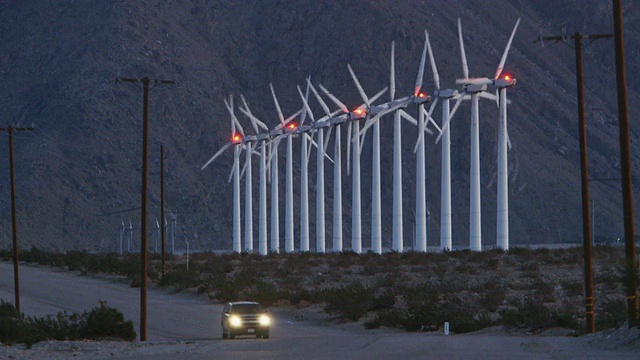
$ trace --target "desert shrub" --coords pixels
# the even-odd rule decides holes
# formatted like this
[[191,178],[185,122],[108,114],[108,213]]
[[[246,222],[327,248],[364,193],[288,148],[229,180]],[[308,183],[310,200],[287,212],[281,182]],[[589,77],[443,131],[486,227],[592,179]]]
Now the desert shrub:
[[136,335],[132,321],[125,321],[124,316],[121,312],[114,308],[108,307],[105,302],[101,301],[98,307],[94,308],[89,312],[85,312],[82,319],[79,333],[81,338],[86,339],[94,339],[113,338],[131,341],[135,339]]
[[627,319],[627,304],[624,298],[617,298],[615,299],[603,299],[603,301],[596,301],[595,308],[595,326],[597,331],[610,328],[616,328],[621,326]]
[[353,321],[357,321],[369,311],[374,304],[374,290],[363,286],[359,284],[343,286],[327,289],[322,292],[323,299],[326,303],[325,311],[338,313],[342,316]]
[[500,306],[504,304],[506,297],[506,290],[501,287],[492,287],[486,291],[481,295],[480,302],[480,306],[488,311],[493,312],[497,310]]
[[571,297],[578,296],[584,294],[584,282],[580,281],[576,281],[566,280],[560,282],[562,287],[565,291],[567,296]]
[[276,286],[270,283],[264,282],[259,282],[254,286],[246,291],[244,294],[245,298],[254,301],[260,302],[261,304],[268,307],[272,305],[281,300],[289,300],[289,292],[279,290]]
[[378,312],[374,318],[364,323],[364,327],[367,329],[376,329],[382,326],[397,328],[402,328],[405,321],[405,313],[399,309],[395,308],[386,310]]
[[163,287],[173,286],[177,290],[181,290],[189,288],[196,287],[202,284],[200,277],[200,273],[195,271],[188,271],[185,269],[179,269],[167,273],[163,276],[159,282],[159,285]]
[[28,346],[43,340],[70,340],[111,338],[131,341],[135,339],[136,335],[131,321],[125,321],[122,313],[116,309],[108,307],[103,301],[100,305],[89,312],[75,313],[59,312],[56,316],[48,315],[44,317],[29,317],[18,314],[14,306],[0,300],[0,341],[5,344],[24,343]]

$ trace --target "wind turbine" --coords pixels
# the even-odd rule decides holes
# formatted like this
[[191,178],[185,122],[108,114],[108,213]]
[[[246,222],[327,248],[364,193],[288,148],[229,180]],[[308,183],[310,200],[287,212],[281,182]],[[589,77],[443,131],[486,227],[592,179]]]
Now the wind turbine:
[[[348,121],[347,159],[349,160],[349,155],[352,145],[354,149],[353,156],[352,193],[352,250],[356,253],[362,253],[361,224],[361,204],[360,181],[360,155],[361,151],[359,131],[359,120],[367,118],[367,110],[363,105],[351,111],[329,91],[320,84],[319,86],[324,93],[345,113],[335,119],[331,119],[331,122],[337,125]],[[386,91],[386,88],[374,96],[369,102],[373,102]],[[346,166],[349,172],[349,161]],[[356,128],[352,129],[355,123]]]
[[158,243],[160,239],[160,226],[157,218],[155,218],[156,222],[156,237],[154,246],[154,250],[157,254],[158,252]]
[[[441,216],[440,239],[441,251],[452,250],[451,186],[450,134],[450,127],[441,129],[442,142],[441,159]],[[441,89],[440,86],[439,76],[429,38],[427,32],[427,47],[433,75],[434,82],[436,88],[433,95],[439,99],[442,99],[442,125],[450,118],[450,100],[463,97],[464,95],[459,94],[457,90],[449,89]]]
[[[499,79],[514,36],[521,19],[517,20],[497,69],[496,74],[493,79],[487,78],[469,78],[469,74],[464,46],[460,19],[458,19],[458,33],[461,50],[464,79],[456,79],[456,84],[463,84],[463,94],[471,94],[471,139],[470,154],[471,158],[470,175],[470,249],[473,251],[481,251],[481,216],[480,193],[480,171],[479,136],[479,124],[478,101],[479,97],[484,97],[494,100],[498,99],[492,95],[485,92],[488,85],[496,85],[497,88],[504,87],[509,84],[513,85],[511,79]],[[450,116],[445,124],[443,124],[441,135],[448,126],[449,122],[463,97],[460,97],[455,104]],[[504,211],[499,215],[499,220],[503,225],[498,225],[500,232],[504,230],[504,221],[508,221],[508,215]],[[501,209],[505,206],[506,200],[506,193],[501,196],[502,204],[497,204]],[[498,191],[506,191],[503,183]],[[505,101],[504,112],[506,117],[506,91],[504,101]],[[508,224],[506,230],[508,233]]]
[[267,210],[266,187],[266,141],[270,139],[269,134],[267,133],[260,133],[259,127],[268,131],[268,127],[251,113],[245,98],[241,95],[244,108],[240,107],[240,111],[244,113],[250,120],[256,134],[256,141],[260,142],[260,150],[259,199],[259,226],[258,249],[260,255],[267,255]]
[[119,237],[119,254],[122,255],[123,251],[123,236],[126,230],[126,228],[123,220],[121,217],[122,228],[121,226]]
[[273,130],[269,134],[274,138],[271,142],[269,160],[271,167],[271,252],[279,252],[279,197],[278,193],[279,189],[278,168],[278,146],[280,141],[283,136],[287,136],[288,140],[287,144],[286,167],[287,169],[285,203],[285,250],[293,251],[294,238],[293,225],[293,192],[292,153],[292,139],[290,135],[296,131],[297,124],[292,120],[300,114],[300,110],[295,113],[285,120],[272,84],[270,84],[270,88],[278,116],[279,122]]
[[129,219],[129,222],[130,224],[128,229],[129,233],[128,240],[127,244],[128,252],[131,253],[132,239],[133,226],[132,225],[131,219]]
[[[307,94],[303,97],[300,89],[298,88],[303,104],[313,123],[312,129],[315,129],[317,133],[321,130],[324,137],[324,128],[329,128],[329,132],[322,146],[322,151],[327,158],[334,163],[334,174],[333,183],[334,187],[333,198],[333,239],[332,243],[334,252],[341,252],[343,244],[342,233],[342,203],[341,156],[341,137],[339,123],[344,119],[337,119],[333,117],[342,111],[340,110],[331,113],[328,107],[308,78],[307,81]],[[308,104],[308,89],[311,89],[322,108],[327,115],[317,120],[316,121]],[[336,127],[334,143],[334,158],[333,160],[325,153],[327,148],[331,133],[332,125]],[[316,194],[319,200],[322,195],[321,204],[316,207],[321,210],[315,213],[324,225],[324,189],[321,192]],[[324,170],[323,170],[320,179],[324,185]],[[308,161],[308,156],[302,162]],[[319,145],[312,142],[315,146]],[[324,165],[320,166],[324,169]],[[336,123],[331,121],[336,120]]]
[[[231,95],[228,102],[224,99],[225,106],[230,114],[231,128],[231,132],[230,141],[226,144],[203,165],[201,169],[202,171],[228,148],[233,146],[234,150],[234,159],[231,174],[233,178],[233,252],[241,253],[240,214],[240,176],[239,159],[242,148],[242,144],[244,136],[244,131],[234,113],[233,102],[233,98]],[[174,254],[174,240],[172,236],[172,254]]]

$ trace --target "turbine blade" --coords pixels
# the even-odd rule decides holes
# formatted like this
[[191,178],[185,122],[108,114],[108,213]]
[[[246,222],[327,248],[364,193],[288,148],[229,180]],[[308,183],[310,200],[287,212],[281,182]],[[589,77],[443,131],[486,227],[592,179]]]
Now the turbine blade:
[[427,33],[425,29],[425,43],[424,45],[421,59],[415,86],[414,96],[417,96],[422,86],[423,80],[424,69],[426,57],[427,49],[427,37],[426,39]]
[[390,100],[392,101],[394,100],[396,84],[395,83],[395,41],[392,41],[391,53],[390,68]]
[[212,162],[226,150],[231,144],[232,143],[227,143],[212,156],[201,168],[201,170],[203,170]]
[[330,139],[330,138],[333,127],[334,126],[330,126],[325,137],[324,147],[325,151],[325,153]]
[[347,107],[331,93],[321,84],[319,84],[320,89],[340,108],[343,112],[348,113],[349,111]]
[[299,87],[300,86],[297,86],[300,95],[303,100],[303,105],[301,109],[300,121],[300,125],[303,125],[306,119],[307,114],[309,89],[309,85],[307,84],[306,92],[304,97],[302,97],[302,93]]
[[[246,101],[245,97],[241,94],[240,96],[243,103],[244,109],[241,107],[239,107],[240,111],[242,112],[259,126],[265,130],[268,130],[268,126],[263,122],[253,115],[250,110]],[[260,130],[256,129],[256,133]]]
[[315,96],[317,100],[320,104],[323,110],[328,116],[330,113],[330,111],[327,105],[317,91],[310,81],[309,77],[307,80],[307,82]]
[[511,34],[504,52],[500,62],[497,69],[494,79],[498,79],[502,72],[504,67],[505,62],[511,46],[514,36],[520,22],[520,18],[518,18],[518,19]]
[[426,37],[427,47],[433,75],[433,77],[436,89],[440,90],[440,85],[439,76],[437,68],[432,50],[429,38],[428,32],[425,31]]
[[280,120],[280,122],[284,127],[284,117],[280,106],[275,93],[272,83],[269,84],[269,85],[277,111],[279,120]]
[[388,87],[385,87],[377,93],[371,98],[370,97],[370,102],[372,103],[374,102],[385,93],[388,89]]
[[463,35],[462,37],[461,21],[459,17],[458,19],[458,29],[459,41],[461,52],[462,63],[463,69],[463,75],[465,79],[470,77],[469,76],[469,72],[467,64],[467,60],[465,51],[464,46]]
[[285,125],[288,124],[294,119],[299,116],[302,111],[303,110],[298,110],[298,111],[291,115],[291,116],[284,120],[284,123]]
[[[309,114],[310,117],[312,122],[316,122],[313,114],[308,104],[308,92],[309,86],[307,86],[307,93],[304,97],[299,86],[297,88],[300,96],[303,102],[303,107],[304,107],[306,111],[305,110],[304,114]],[[301,120],[301,125],[303,122],[303,120]]]
[[364,102],[367,106],[368,107],[370,106],[370,102],[360,83],[357,78],[353,70],[350,65],[349,63],[348,65],[348,69],[357,88],[360,94],[360,95]]
[[[425,122],[427,127],[428,125],[428,123],[431,122],[436,128],[439,132],[441,130],[437,123],[435,121],[432,117],[432,114],[438,102],[439,98],[437,96],[434,101],[433,101],[427,115]],[[426,131],[429,132],[431,132],[427,129]]]
[[408,121],[415,126],[418,126],[418,121],[412,116],[403,110],[398,110],[400,113],[401,117]]
[[[306,161],[308,165],[308,163],[310,158],[312,147],[310,146],[309,145],[306,156]],[[316,145],[313,139],[310,135],[305,133],[304,135],[305,135],[309,142],[313,145],[314,145],[314,143],[317,148],[317,143]]]
[[[228,183],[230,183],[232,181],[235,168],[238,166],[238,162],[235,162],[234,160],[234,164],[231,169],[228,179]],[[165,224],[166,226],[166,222],[165,220]]]
[[[236,131],[235,123],[232,115],[231,117],[230,115],[231,129],[233,135]],[[230,107],[229,103],[226,98],[223,99],[226,109],[227,107],[228,112],[231,113],[233,112],[233,108],[231,107]],[[232,102],[232,97],[230,94],[230,98]]]

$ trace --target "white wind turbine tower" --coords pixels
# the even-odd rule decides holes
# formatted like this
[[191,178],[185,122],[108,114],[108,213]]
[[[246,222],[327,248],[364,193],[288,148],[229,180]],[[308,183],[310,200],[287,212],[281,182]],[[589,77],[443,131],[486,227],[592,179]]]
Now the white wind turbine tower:
[[259,127],[268,131],[268,127],[251,113],[245,98],[241,95],[244,108],[240,107],[240,111],[244,113],[250,120],[256,134],[256,141],[260,141],[260,160],[259,189],[259,227],[258,248],[259,254],[266,255],[268,251],[267,248],[267,210],[266,187],[266,141],[270,139],[269,134],[267,133],[260,133]]
[[[484,78],[469,78],[469,74],[463,40],[460,19],[458,19],[458,33],[461,50],[464,78],[456,80],[456,83],[463,85],[463,94],[471,94],[471,138],[470,155],[471,159],[470,174],[470,249],[473,251],[481,251],[481,219],[480,190],[480,173],[479,128],[478,97],[483,97],[495,100],[498,98],[485,92],[488,85],[493,85],[501,73],[514,35],[520,20],[517,21],[504,52],[494,79]],[[463,97],[459,97],[446,123],[443,125],[441,134],[436,141],[438,141],[448,126],[449,122]],[[506,97],[505,99],[505,113],[506,111]]]
[[[241,253],[240,214],[240,174],[239,159],[242,147],[244,132],[239,122],[235,116],[233,108],[233,98],[231,95],[228,102],[224,99],[225,106],[230,114],[231,122],[231,134],[230,141],[226,144],[211,158],[202,166],[201,171],[211,163],[227,149],[232,145],[234,149],[234,159],[231,174],[233,181],[233,252]],[[172,255],[174,252],[174,240],[172,236]],[[175,214],[172,221],[172,227],[175,220]],[[235,131],[237,127],[238,132]]]

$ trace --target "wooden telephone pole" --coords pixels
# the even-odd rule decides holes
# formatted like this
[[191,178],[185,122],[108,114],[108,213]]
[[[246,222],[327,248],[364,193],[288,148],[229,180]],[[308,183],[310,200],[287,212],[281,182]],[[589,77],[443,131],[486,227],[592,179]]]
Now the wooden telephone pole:
[[15,307],[19,314],[21,313],[20,298],[19,273],[18,254],[17,227],[16,205],[15,196],[14,154],[13,147],[13,131],[31,131],[35,129],[31,128],[25,128],[19,127],[15,128],[10,126],[6,128],[0,128],[0,131],[7,131],[9,136],[9,149],[10,171],[11,202],[12,220],[13,253],[14,281]]
[[150,84],[159,85],[170,84],[174,84],[174,81],[168,80],[152,80],[147,77],[141,79],[127,78],[119,78],[115,81],[120,81],[134,83],[142,83],[143,87],[143,138],[142,161],[142,184],[141,207],[141,292],[140,299],[141,303],[140,308],[140,341],[147,341],[147,274],[148,262],[147,217],[148,179],[148,139],[149,115],[148,108]]
[[612,38],[613,34],[602,34],[584,35],[578,32],[568,36],[541,36],[536,40],[541,42],[551,40],[556,42],[574,40],[576,64],[577,92],[579,123],[579,133],[580,153],[582,200],[583,243],[584,255],[586,330],[587,333],[594,333],[595,329],[593,269],[593,258],[590,207],[589,182],[588,171],[586,117],[585,110],[584,74],[582,52],[582,39],[589,39],[593,40],[605,38]]

